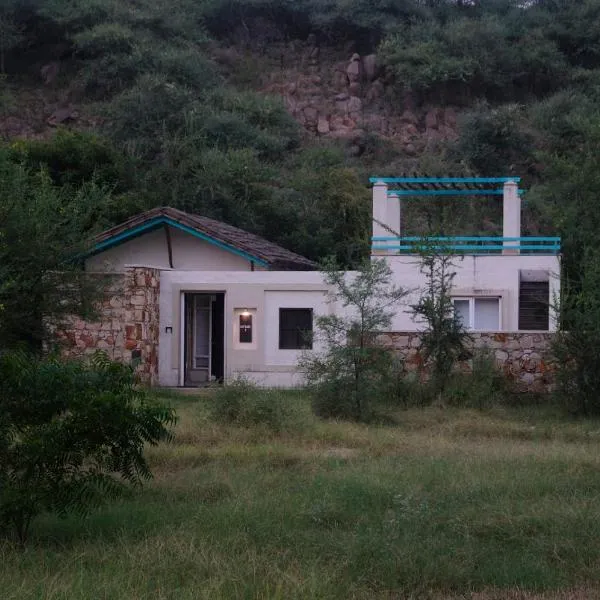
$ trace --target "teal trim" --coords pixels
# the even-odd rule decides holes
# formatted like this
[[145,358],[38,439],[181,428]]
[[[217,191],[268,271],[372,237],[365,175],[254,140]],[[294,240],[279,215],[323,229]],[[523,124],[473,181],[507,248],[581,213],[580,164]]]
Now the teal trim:
[[457,183],[475,183],[486,184],[493,183],[520,182],[522,178],[518,177],[481,178],[414,178],[408,177],[398,178],[376,177],[372,177],[368,180],[372,183],[382,182],[383,183],[422,183],[440,183],[444,184]]
[[[410,190],[402,189],[400,190],[389,190],[387,193],[388,197],[401,196],[465,196],[469,195],[476,196],[490,196],[494,195],[503,196],[503,189],[473,190],[468,189],[460,190],[453,189],[449,190]],[[526,191],[519,188],[518,193],[520,196]]]
[[181,224],[175,221],[171,221],[170,219],[166,219],[169,225],[179,229],[220,248],[242,257],[264,267],[268,267],[270,265],[263,260],[255,256],[240,250],[223,242],[221,242],[205,234],[199,232],[190,227]]
[[372,250],[388,250],[404,252],[414,251],[421,246],[432,245],[433,249],[459,252],[476,253],[481,252],[488,254],[505,250],[525,251],[526,253],[549,254],[555,255],[561,251],[561,237],[521,237],[517,238],[489,237],[433,237],[429,238],[417,237],[404,237],[400,238],[391,236],[374,236],[372,240]]
[[426,243],[429,241],[481,241],[508,242],[518,242],[522,241],[533,242],[537,242],[560,243],[561,237],[479,237],[475,236],[463,237],[433,237],[429,238],[425,237],[410,237],[384,236],[375,236],[370,239],[378,242],[389,241],[403,241],[421,243]]
[[145,232],[156,228],[163,224],[162,218],[158,219],[154,219],[134,228],[121,233],[95,245],[89,254],[96,254],[109,248],[113,247],[140,235]]
[[257,257],[218,240],[217,240],[190,227],[177,222],[167,217],[158,217],[138,226],[123,232],[95,245],[90,254],[96,254],[112,247],[119,245],[144,233],[162,226],[167,225],[185,232],[195,237],[238,256],[264,267],[269,267],[268,263]]

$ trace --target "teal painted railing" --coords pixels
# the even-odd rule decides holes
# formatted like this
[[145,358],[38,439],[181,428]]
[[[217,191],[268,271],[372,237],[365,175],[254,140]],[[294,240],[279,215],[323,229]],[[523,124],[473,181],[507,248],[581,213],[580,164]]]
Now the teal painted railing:
[[506,250],[517,251],[524,254],[538,254],[555,255],[560,253],[561,241],[560,237],[477,237],[473,236],[463,237],[409,237],[377,236],[372,238],[372,251],[388,251],[407,254],[418,253],[420,249],[429,247],[441,252],[475,254],[499,254]]
[[[402,189],[398,190],[389,190],[387,193],[388,197],[411,196],[415,197],[416,196],[502,196],[504,192],[500,189],[431,189],[413,190]],[[517,194],[523,195],[526,190],[519,189]]]
[[426,177],[372,177],[368,180],[372,183],[402,183],[425,184],[485,184],[498,183],[515,182],[517,183],[521,181],[521,177],[506,177],[484,178],[478,177],[466,178],[444,177],[440,178]]

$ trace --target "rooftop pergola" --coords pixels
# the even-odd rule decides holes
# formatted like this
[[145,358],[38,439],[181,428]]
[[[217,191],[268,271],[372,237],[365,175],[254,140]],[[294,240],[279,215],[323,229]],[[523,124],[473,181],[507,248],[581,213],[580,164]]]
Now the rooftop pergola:
[[[397,196],[455,196],[504,195],[504,183],[519,183],[521,179],[517,177],[483,178],[455,178],[403,177],[397,178],[373,177],[369,179],[372,184],[386,184],[388,188],[388,195]],[[523,189],[518,189],[519,194],[525,193]]]
[[[423,177],[373,177],[369,179],[373,186],[373,226],[372,249],[374,254],[414,253],[426,244],[440,250],[465,254],[558,254],[560,250],[560,237],[521,237],[521,195],[525,192],[517,186],[521,180],[517,177],[471,178],[445,177],[441,178]],[[400,231],[401,199],[413,197],[445,197],[502,196],[503,206],[503,237],[409,237],[398,235]]]

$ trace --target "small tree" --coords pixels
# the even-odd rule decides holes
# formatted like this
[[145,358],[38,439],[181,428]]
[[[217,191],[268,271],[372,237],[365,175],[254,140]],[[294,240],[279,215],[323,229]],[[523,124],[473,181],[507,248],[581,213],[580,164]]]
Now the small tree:
[[450,376],[457,361],[470,355],[467,345],[470,337],[459,316],[455,312],[451,294],[453,282],[456,274],[453,270],[455,256],[442,247],[425,242],[420,251],[420,269],[426,280],[424,291],[418,302],[412,306],[412,312],[415,317],[425,323],[426,327],[421,336],[421,350],[424,363],[431,367],[431,379],[435,393],[441,401]]
[[94,218],[109,199],[108,190],[92,182],[76,188],[56,186],[46,171],[33,171],[23,163],[15,163],[5,149],[0,151],[0,348],[4,349],[24,345],[33,350],[38,350],[51,339],[51,333],[64,319],[74,314],[89,316],[93,311],[93,304],[100,296],[99,284],[85,274],[78,260],[88,248],[87,240],[94,227]]
[[600,353],[598,349],[600,345],[600,260],[593,249],[589,249],[581,265],[582,269],[580,279],[576,284],[564,283],[559,307],[560,323],[560,330],[553,339],[552,347],[556,360],[557,370],[557,391],[560,399],[570,412],[586,416],[596,416],[600,414]]
[[138,484],[152,476],[142,452],[146,443],[153,445],[170,437],[167,426],[174,422],[173,410],[153,401],[144,390],[137,387],[130,367],[110,362],[102,353],[94,356],[90,363],[43,359],[19,352],[0,355],[0,527],[12,528],[21,543],[25,542],[32,519],[43,512],[53,512],[64,515],[70,512],[84,514],[107,498],[116,496],[123,488],[123,482]]
[[370,398],[378,394],[391,366],[391,353],[378,339],[380,333],[390,328],[392,313],[391,308],[399,303],[406,294],[404,290],[389,283],[391,270],[384,260],[364,262],[355,274],[348,275],[331,262],[324,267],[324,279],[331,288],[328,301],[341,304],[336,314],[318,316],[316,322],[318,334],[315,339],[322,342],[324,350],[320,351],[305,352],[300,363],[301,368],[305,371],[309,385],[313,392],[313,408],[318,415],[326,417],[339,417],[364,420],[370,416]]

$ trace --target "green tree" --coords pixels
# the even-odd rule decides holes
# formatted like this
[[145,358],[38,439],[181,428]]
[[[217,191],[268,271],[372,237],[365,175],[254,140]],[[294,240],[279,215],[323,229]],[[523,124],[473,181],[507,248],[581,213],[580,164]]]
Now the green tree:
[[56,187],[46,171],[31,171],[24,164],[12,162],[5,151],[0,153],[0,347],[6,348],[22,344],[39,351],[43,343],[52,340],[52,330],[68,315],[78,314],[85,316],[93,313],[93,305],[99,294],[98,285],[82,271],[78,258],[87,248],[87,240],[95,225],[94,217],[109,198],[108,190],[93,183],[85,184],[76,189]]
[[88,363],[41,359],[23,352],[0,354],[0,524],[12,528],[21,543],[25,543],[32,520],[42,512],[85,514],[106,499],[116,497],[123,490],[123,483],[138,484],[152,476],[143,454],[145,444],[153,445],[170,438],[168,426],[174,422],[173,410],[153,401],[143,389],[137,386],[131,368],[112,362],[102,355],[97,355]]
[[425,366],[430,367],[433,390],[439,401],[443,403],[443,395],[457,361],[471,356],[467,346],[470,337],[459,316],[455,311],[451,293],[454,279],[456,274],[453,269],[456,258],[447,249],[437,246],[437,242],[425,240],[420,252],[420,269],[425,278],[426,283],[422,295],[417,303],[412,306],[412,313],[417,322],[423,323],[425,327],[421,334],[420,350]]
[[389,349],[380,343],[379,336],[382,332],[389,331],[394,310],[406,295],[406,291],[390,283],[391,270],[384,260],[365,261],[355,273],[345,273],[334,263],[327,263],[324,272],[325,282],[330,286],[329,301],[336,304],[336,313],[328,315],[319,315],[316,319],[317,331],[314,342],[323,348],[304,353],[299,366],[306,375],[313,397],[313,408],[318,415],[325,417],[337,417],[365,420],[371,416],[374,402],[382,392],[392,367],[392,357]]

